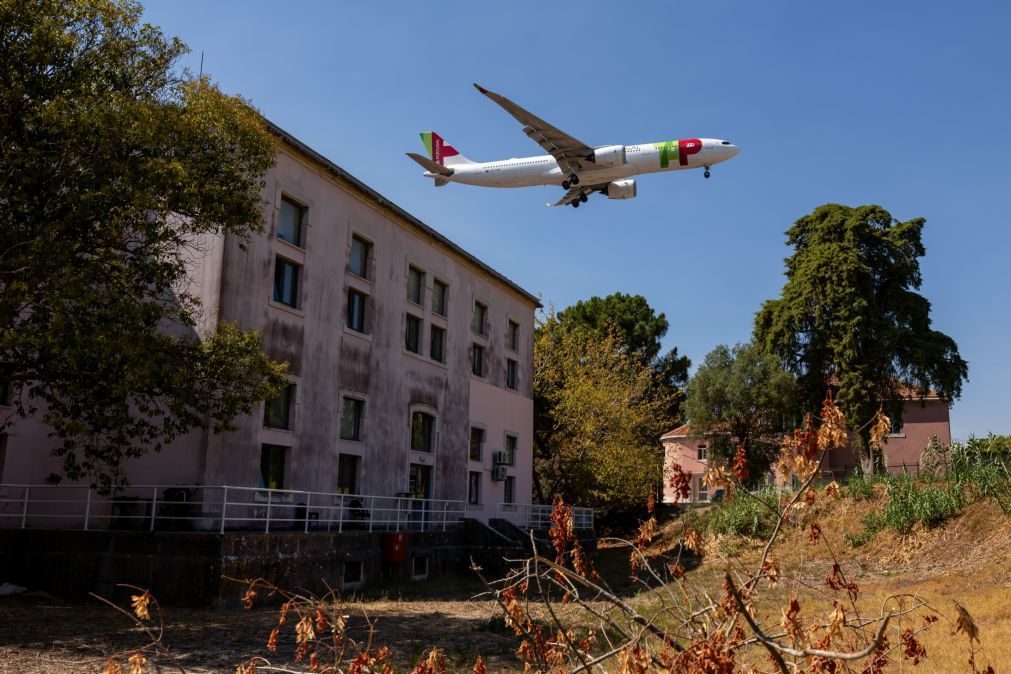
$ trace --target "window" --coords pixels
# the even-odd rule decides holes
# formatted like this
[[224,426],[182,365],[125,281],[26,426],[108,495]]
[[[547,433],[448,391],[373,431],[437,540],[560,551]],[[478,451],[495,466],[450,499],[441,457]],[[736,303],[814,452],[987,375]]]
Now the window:
[[360,278],[367,279],[368,261],[371,252],[372,244],[356,236],[352,236],[352,240],[349,263],[349,271]]
[[515,503],[515,478],[512,476],[506,476],[504,483],[504,487],[503,502],[506,504],[511,504]]
[[478,334],[485,335],[485,326],[487,315],[487,306],[479,302],[475,302],[473,312],[471,329]]
[[507,335],[507,347],[514,351],[518,351],[519,328],[519,324],[511,320],[508,322]]
[[709,501],[708,491],[708,487],[703,478],[699,476],[696,480],[696,493],[698,501]]
[[281,392],[278,396],[266,402],[264,412],[264,426],[270,428],[285,430],[291,430],[291,408],[294,397],[295,384],[288,384]]
[[360,585],[363,581],[363,562],[360,560],[345,560],[343,568],[342,581],[342,585],[346,587]]
[[285,196],[282,196],[279,220],[277,230],[277,238],[299,247],[303,246],[304,227],[308,209]]
[[505,439],[505,449],[507,465],[511,466],[515,465],[515,457],[518,445],[518,437],[511,434],[506,434]]
[[275,272],[273,292],[273,301],[295,308],[299,306],[299,287],[301,267],[291,261],[277,256],[275,266]]
[[407,350],[414,353],[421,353],[421,319],[407,313],[406,318],[405,346]]
[[481,481],[482,473],[478,471],[472,471],[468,473],[468,504],[475,505],[481,504],[480,495]]
[[338,461],[338,476],[337,485],[338,493],[355,494],[359,493],[358,486],[358,478],[360,457],[348,454],[339,454]]
[[471,460],[480,461],[482,457],[483,446],[485,438],[485,430],[477,427],[471,427],[470,432],[469,457]]
[[445,364],[445,330],[433,325],[430,332],[430,356],[432,360]]
[[415,451],[432,452],[434,448],[434,431],[435,417],[430,414],[419,411],[412,412],[411,427],[411,449]]
[[436,314],[442,316],[447,316],[448,285],[435,279],[433,286],[432,311]]
[[408,274],[407,299],[412,302],[419,305],[423,305],[423,293],[425,285],[425,273],[413,267],[410,266]]
[[356,441],[361,441],[361,429],[364,413],[365,401],[358,399],[344,396],[342,412],[340,435],[341,439]]
[[484,377],[484,348],[477,344],[472,344],[472,370],[473,374],[479,377]]
[[285,456],[287,447],[265,444],[261,448],[260,475],[259,487],[269,489],[284,489]]
[[510,359],[507,360],[506,384],[509,389],[517,390],[517,371],[518,365],[517,361]]
[[699,444],[697,450],[697,461],[707,461],[707,445],[703,444]]
[[347,327],[352,330],[362,333],[366,333],[365,324],[365,317],[367,296],[364,294],[353,289],[349,289],[348,294],[348,304]]
[[896,416],[892,416],[890,420],[891,425],[890,432],[893,435],[902,435],[902,423],[900,419]]

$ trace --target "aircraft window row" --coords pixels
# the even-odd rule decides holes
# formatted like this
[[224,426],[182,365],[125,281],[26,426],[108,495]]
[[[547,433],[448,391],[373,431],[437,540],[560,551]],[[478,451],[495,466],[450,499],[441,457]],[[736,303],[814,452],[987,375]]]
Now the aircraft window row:
[[729,145],[732,144],[728,141],[722,141],[722,145]]

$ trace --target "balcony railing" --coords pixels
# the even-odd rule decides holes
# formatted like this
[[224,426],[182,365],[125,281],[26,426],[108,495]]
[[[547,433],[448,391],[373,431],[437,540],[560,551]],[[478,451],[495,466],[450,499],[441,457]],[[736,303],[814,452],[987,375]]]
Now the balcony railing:
[[[553,509],[552,505],[526,504],[513,504],[499,503],[498,508],[499,517],[512,523],[521,529],[532,530],[546,530],[550,528]],[[572,507],[574,529],[581,530],[594,530],[594,509],[586,507]]]
[[0,528],[26,528],[104,530],[110,529],[200,531],[305,531],[442,531],[458,525],[466,515],[466,503],[458,501],[225,486],[175,485],[130,486],[111,496],[100,496],[85,485],[32,485],[0,484]]

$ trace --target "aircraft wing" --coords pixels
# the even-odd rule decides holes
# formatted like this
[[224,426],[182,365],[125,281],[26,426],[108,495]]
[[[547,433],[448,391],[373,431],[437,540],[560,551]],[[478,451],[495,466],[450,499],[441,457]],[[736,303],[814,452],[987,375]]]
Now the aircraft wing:
[[526,110],[505,97],[485,89],[479,85],[473,85],[483,94],[501,106],[524,126],[522,131],[556,159],[560,167],[569,172],[575,172],[588,164],[587,156],[592,155],[593,149]]
[[585,192],[589,194],[595,191],[599,191],[606,187],[608,183],[601,183],[591,185],[581,184],[581,186],[571,187],[560,200],[552,204],[547,204],[550,206],[561,206],[568,205],[580,198],[581,193]]

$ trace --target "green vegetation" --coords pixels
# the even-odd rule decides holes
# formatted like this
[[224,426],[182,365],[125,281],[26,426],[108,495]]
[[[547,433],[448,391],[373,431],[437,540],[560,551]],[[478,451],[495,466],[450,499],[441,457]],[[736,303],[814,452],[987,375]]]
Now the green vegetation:
[[690,421],[693,435],[706,438],[713,456],[725,464],[729,463],[739,445],[744,447],[752,484],[762,480],[778,453],[781,436],[797,424],[792,423],[796,408],[795,378],[784,369],[776,357],[762,351],[752,344],[738,344],[731,349],[721,344],[711,351],[688,384],[685,410]]
[[764,539],[771,535],[775,525],[778,506],[778,493],[774,488],[769,487],[750,493],[739,492],[729,499],[714,505],[700,517],[699,528],[707,533],[743,536],[758,539]]
[[859,452],[865,474],[881,469],[881,455],[870,446],[870,429],[864,425],[883,403],[890,418],[901,418],[902,386],[909,384],[936,391],[944,400],[957,400],[968,368],[952,338],[931,328],[930,302],[917,292],[922,282],[918,259],[926,253],[921,239],[925,220],[920,217],[901,223],[879,206],[848,207],[830,203],[801,218],[786,232],[794,253],[786,260],[786,283],[779,298],[767,301],[756,316],[753,336],[758,345],[777,354],[800,381],[803,411],[816,412],[824,396],[828,376],[838,379],[838,402],[850,427],[857,430],[855,450]]
[[0,164],[4,167],[0,190],[0,376],[9,383],[17,415],[27,416],[39,411],[55,437],[53,452],[62,458],[65,477],[89,478],[105,492],[122,482],[121,462],[159,448],[195,427],[230,430],[234,416],[247,413],[283,385],[283,367],[264,355],[259,336],[231,326],[201,330],[199,298],[188,291],[187,268],[203,246],[225,233],[244,237],[261,229],[261,178],[273,162],[274,143],[260,116],[241,99],[226,95],[206,79],[195,79],[175,67],[186,46],[140,21],[142,7],[129,0],[0,0],[0,21],[5,36],[0,68]]

